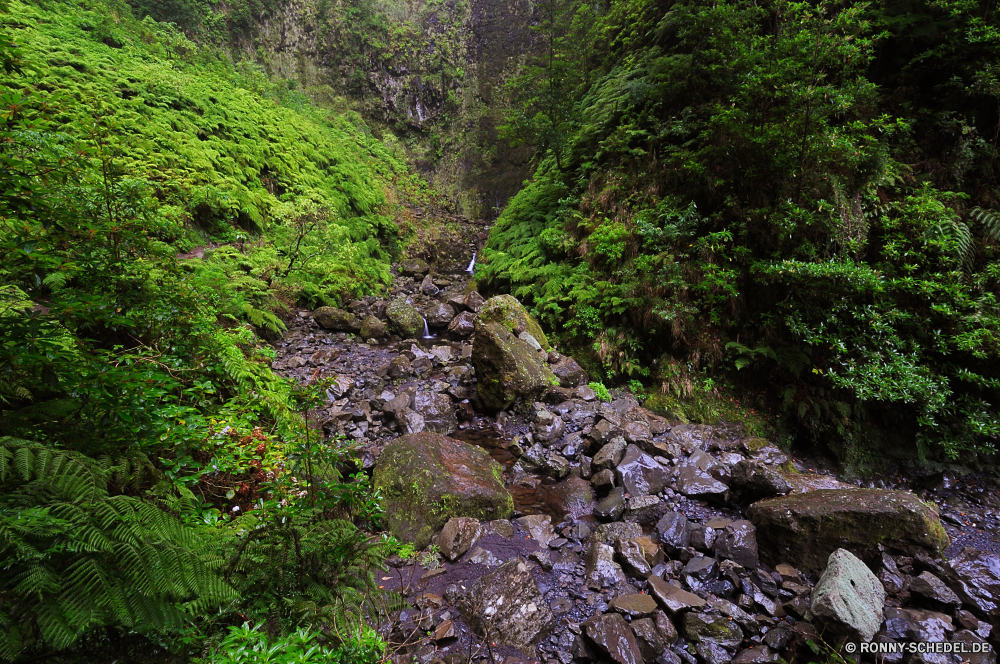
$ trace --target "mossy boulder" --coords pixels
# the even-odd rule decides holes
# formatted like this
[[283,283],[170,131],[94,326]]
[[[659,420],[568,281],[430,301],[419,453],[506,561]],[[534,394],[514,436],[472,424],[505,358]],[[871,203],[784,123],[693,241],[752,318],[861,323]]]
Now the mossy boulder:
[[340,309],[327,306],[317,308],[313,313],[313,317],[317,324],[325,329],[337,331],[350,331],[354,332],[358,331],[360,327],[360,323],[357,318],[353,313]]
[[518,398],[537,400],[548,387],[559,384],[559,380],[551,371],[535,349],[502,324],[494,322],[483,322],[480,314],[476,321],[472,357],[478,383],[478,393],[485,407],[494,412],[506,409]]
[[401,298],[399,298],[390,302],[386,310],[386,315],[389,321],[390,329],[395,332],[404,337],[414,337],[423,332],[423,319],[418,310]]
[[418,258],[404,259],[400,264],[400,273],[406,276],[421,276],[427,274],[429,271],[429,265],[424,261]]
[[365,339],[381,339],[387,335],[387,324],[375,316],[369,315],[363,319],[360,330],[361,336]]
[[509,330],[516,336],[520,336],[524,331],[531,335],[546,352],[552,349],[538,322],[531,316],[520,302],[510,295],[500,295],[488,299],[479,310],[477,320],[483,324],[497,323]]
[[373,486],[382,493],[388,529],[402,542],[411,542],[419,549],[430,543],[432,535],[454,517],[470,517],[483,521],[509,518],[513,510],[513,499],[504,486],[502,467],[483,449],[436,433],[422,432],[397,438],[386,446],[380,456],[373,475]]
[[925,551],[935,558],[941,557],[949,542],[936,510],[909,492],[877,489],[822,489],[804,493],[762,500],[750,506],[746,514],[756,527],[761,559],[770,565],[788,563],[802,570],[820,571],[825,567],[830,554],[841,547],[864,559],[876,557],[879,545],[910,556]]

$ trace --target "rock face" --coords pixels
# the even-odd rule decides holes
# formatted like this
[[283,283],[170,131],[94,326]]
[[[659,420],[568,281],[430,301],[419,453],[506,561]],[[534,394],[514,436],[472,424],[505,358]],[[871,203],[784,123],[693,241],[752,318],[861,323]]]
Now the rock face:
[[[513,297],[509,295],[501,295],[488,299],[478,310],[477,322],[485,324],[494,323],[501,325],[518,337],[526,331],[538,344],[544,351],[549,351],[551,347],[544,333],[539,325],[521,304]],[[530,342],[524,342],[531,346]]]
[[472,355],[472,361],[476,371],[479,396],[487,410],[497,411],[506,409],[518,398],[537,398],[551,385],[559,381],[539,358],[539,354],[527,343],[517,337],[501,323],[484,322],[481,315],[476,321]]
[[882,621],[886,593],[877,577],[852,553],[844,549],[838,549],[829,556],[827,567],[813,591],[811,609],[816,619],[827,627],[827,632],[839,640],[856,639],[870,641],[878,631]]
[[358,331],[360,324],[354,314],[350,312],[332,307],[326,306],[317,308],[312,314],[317,324],[326,329],[337,331]]
[[879,543],[906,554],[926,552],[938,558],[950,543],[936,512],[911,493],[877,489],[819,490],[756,502],[747,511],[747,517],[756,525],[761,559],[771,565],[786,562],[809,571],[818,571],[823,568],[829,555],[838,548],[845,548],[863,557],[876,556]]
[[532,656],[535,643],[552,629],[556,620],[540,591],[527,563],[522,559],[517,558],[506,562],[497,569],[481,578],[461,600],[459,607],[474,630],[482,636],[488,636],[491,642],[513,646]]
[[386,315],[389,319],[390,329],[404,337],[414,337],[423,332],[423,319],[419,312],[402,298],[398,298],[390,303],[386,309]]
[[507,518],[513,510],[513,499],[504,487],[501,467],[482,449],[432,432],[422,432],[401,437],[389,443],[381,453],[374,471],[373,486],[382,492],[388,528],[400,541],[411,542],[419,549],[430,543],[431,535],[453,517],[472,517],[482,521]]

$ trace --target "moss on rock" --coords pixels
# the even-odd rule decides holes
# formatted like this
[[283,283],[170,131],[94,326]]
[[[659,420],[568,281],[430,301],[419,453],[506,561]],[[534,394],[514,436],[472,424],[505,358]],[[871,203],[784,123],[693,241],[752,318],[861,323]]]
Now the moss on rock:
[[527,343],[515,336],[514,332],[500,323],[482,321],[481,314],[475,323],[476,335],[473,343],[472,362],[476,371],[479,395],[487,409],[497,411],[506,409],[518,398],[538,398],[549,386],[558,385],[558,380],[541,359],[538,352]]
[[386,315],[389,320],[390,328],[397,333],[404,337],[412,337],[418,335],[423,329],[423,319],[419,312],[402,298],[399,298],[392,301],[388,306],[386,310]]
[[478,313],[477,320],[485,324],[490,323],[498,323],[510,331],[516,336],[526,331],[537,341],[542,348],[547,351],[551,350],[551,346],[537,321],[529,314],[523,305],[510,295],[498,295],[487,300]]

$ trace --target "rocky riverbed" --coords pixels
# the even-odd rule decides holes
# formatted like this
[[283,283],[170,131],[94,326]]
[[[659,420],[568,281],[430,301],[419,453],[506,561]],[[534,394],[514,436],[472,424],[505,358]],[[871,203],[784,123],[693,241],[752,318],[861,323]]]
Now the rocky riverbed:
[[[509,295],[487,300],[474,290],[463,260],[441,261],[436,269],[418,259],[404,260],[389,296],[352,301],[345,308],[300,312],[278,345],[274,368],[301,381],[329,377],[328,403],[315,414],[327,435],[343,434],[359,443],[359,463],[384,495],[390,531],[424,551],[413,560],[394,559],[381,584],[404,595],[409,604],[382,628],[401,662],[584,662],[721,664],[725,662],[816,661],[815,643],[931,641],[996,645],[1000,618],[1000,570],[997,489],[987,478],[950,472],[914,474],[849,485],[730,423],[707,426],[671,422],[647,410],[628,392],[602,403],[576,362],[554,350],[535,321]],[[879,655],[879,661],[995,662],[991,653]]]

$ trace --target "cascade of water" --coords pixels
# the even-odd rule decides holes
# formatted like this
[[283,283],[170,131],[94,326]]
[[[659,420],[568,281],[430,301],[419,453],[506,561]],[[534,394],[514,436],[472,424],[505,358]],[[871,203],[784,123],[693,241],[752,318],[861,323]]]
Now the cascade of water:
[[425,317],[422,317],[424,325],[424,329],[423,338],[427,339],[434,338],[433,335],[430,334],[427,322]]
[[476,252],[474,252],[472,258],[468,267],[466,271],[470,273],[474,273],[474,268],[476,256]]

